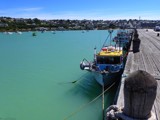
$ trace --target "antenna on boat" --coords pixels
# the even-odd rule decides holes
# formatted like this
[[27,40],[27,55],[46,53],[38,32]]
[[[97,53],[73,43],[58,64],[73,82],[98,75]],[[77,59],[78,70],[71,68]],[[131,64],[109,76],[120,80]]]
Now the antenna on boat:
[[119,35],[120,38],[118,39],[119,40],[118,44],[119,42],[119,51],[120,53],[121,41],[120,39],[121,39],[121,35],[119,33],[120,37]]
[[105,47],[105,45],[110,35],[108,33],[108,35],[104,43],[103,44],[102,48],[101,49],[104,47]]
[[113,29],[109,29],[108,31],[110,36],[110,45],[111,47],[111,42]]
[[118,34],[117,33],[118,39],[117,38],[118,42],[118,47],[120,53],[121,42],[120,39],[121,39],[120,30]]
[[121,41],[119,39],[119,53],[120,51]]

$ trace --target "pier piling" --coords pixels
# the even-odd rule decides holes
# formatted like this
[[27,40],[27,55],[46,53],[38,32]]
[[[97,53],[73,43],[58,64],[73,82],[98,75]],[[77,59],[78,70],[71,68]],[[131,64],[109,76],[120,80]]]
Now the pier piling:
[[132,118],[141,119],[147,119],[151,117],[151,111],[155,98],[156,98],[157,82],[154,78],[153,76],[152,76],[148,73],[144,71],[140,70],[139,70],[132,73],[125,79],[124,88],[124,104],[123,113],[128,116]]
[[131,49],[133,49],[133,53],[135,53],[139,52],[140,44],[141,40],[137,37],[139,36],[137,32],[137,30],[134,34],[133,44],[133,48]]

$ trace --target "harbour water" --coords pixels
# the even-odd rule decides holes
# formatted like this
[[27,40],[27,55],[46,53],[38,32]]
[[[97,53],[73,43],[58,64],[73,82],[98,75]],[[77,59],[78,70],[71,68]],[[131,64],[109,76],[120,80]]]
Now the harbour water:
[[[91,101],[101,93],[101,87],[94,79],[91,74],[90,74],[85,71],[81,71],[79,67],[79,63],[84,57],[89,60],[93,59],[94,48],[95,46],[99,49],[108,35],[108,32],[104,30],[96,30],[82,33],[82,31],[56,31],[56,35],[50,32],[36,32],[37,36],[33,37],[31,32],[24,32],[20,35],[16,33],[11,34],[13,35],[7,35],[0,32],[0,119],[3,120],[71,120],[102,120],[102,99],[101,97],[97,100],[83,108],[80,108]],[[116,87],[114,87],[105,94],[105,108],[112,103],[116,89]],[[78,81],[74,83],[75,79]]]

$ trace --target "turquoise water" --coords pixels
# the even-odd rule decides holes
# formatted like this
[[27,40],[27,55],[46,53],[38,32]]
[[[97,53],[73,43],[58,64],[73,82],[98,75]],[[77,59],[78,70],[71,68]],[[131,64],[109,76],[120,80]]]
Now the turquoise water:
[[[95,46],[99,49],[108,35],[108,32],[104,30],[100,31],[96,30],[83,33],[80,31],[63,31],[65,32],[57,31],[55,35],[50,32],[44,32],[46,33],[37,32],[37,37],[32,37],[32,32],[24,32],[23,34],[19,35],[15,33],[11,35],[0,33],[0,120],[63,120],[67,117],[67,120],[102,120],[102,102],[101,97],[89,105],[82,109],[80,107],[88,103],[101,93],[101,87],[94,79],[91,74],[80,70],[79,65],[80,62],[84,57],[89,60],[92,60],[94,51],[93,49]],[[106,107],[111,104],[114,97],[115,88],[113,88],[105,94],[105,105]],[[75,83],[70,82],[77,80],[79,81]]]

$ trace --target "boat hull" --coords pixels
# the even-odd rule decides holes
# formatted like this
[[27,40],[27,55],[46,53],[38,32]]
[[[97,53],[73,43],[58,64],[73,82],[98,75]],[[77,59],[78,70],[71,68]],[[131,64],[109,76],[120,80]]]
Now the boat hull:
[[123,72],[123,70],[118,71],[120,72],[112,73],[102,73],[104,74],[94,71],[96,72],[92,72],[93,75],[96,81],[102,86],[106,86],[110,85],[115,82],[120,80],[121,76]]

